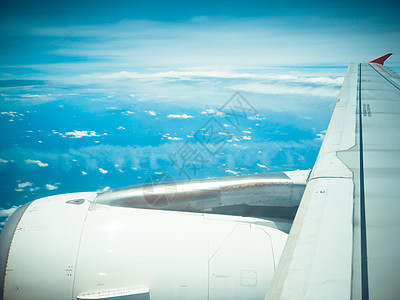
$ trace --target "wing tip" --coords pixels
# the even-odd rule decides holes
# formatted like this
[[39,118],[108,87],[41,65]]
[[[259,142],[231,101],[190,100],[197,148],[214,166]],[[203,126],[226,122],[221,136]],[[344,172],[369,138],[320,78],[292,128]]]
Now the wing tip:
[[392,53],[388,53],[384,55],[377,58],[373,60],[369,61],[369,63],[377,63],[383,65],[386,60],[392,55]]

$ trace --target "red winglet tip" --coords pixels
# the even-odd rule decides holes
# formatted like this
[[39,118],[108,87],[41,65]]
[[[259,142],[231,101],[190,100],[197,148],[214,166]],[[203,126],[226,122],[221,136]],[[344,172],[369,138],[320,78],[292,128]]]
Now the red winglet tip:
[[389,54],[386,54],[373,60],[369,61],[369,63],[377,63],[383,65],[386,60],[393,54],[391,53],[387,53]]

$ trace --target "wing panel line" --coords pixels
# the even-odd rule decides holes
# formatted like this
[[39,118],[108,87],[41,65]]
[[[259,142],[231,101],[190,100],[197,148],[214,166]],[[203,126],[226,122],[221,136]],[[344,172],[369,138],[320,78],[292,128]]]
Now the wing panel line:
[[359,64],[358,91],[359,117],[360,130],[359,134],[360,150],[360,216],[361,238],[361,265],[362,287],[362,299],[367,300],[369,299],[368,276],[368,269],[367,246],[366,223],[365,204],[364,176],[364,169],[363,146],[363,142],[362,113],[362,99],[361,95],[362,89],[362,85],[361,64]]
[[397,89],[400,90],[400,87],[395,83],[391,80],[385,76],[380,72],[371,64],[368,65],[370,66],[380,75],[387,81],[391,84]]

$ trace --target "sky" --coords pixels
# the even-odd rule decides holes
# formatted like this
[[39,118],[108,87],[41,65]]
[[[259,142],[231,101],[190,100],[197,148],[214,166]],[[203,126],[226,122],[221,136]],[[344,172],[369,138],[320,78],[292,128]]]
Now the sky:
[[[7,217],[16,207],[35,198],[63,192],[98,190],[142,183],[149,174],[167,172],[177,179],[188,179],[178,170],[172,170],[169,157],[187,143],[195,147],[194,135],[212,120],[226,128],[219,135],[230,137],[225,146],[208,158],[208,163],[192,178],[199,178],[312,168],[336,101],[348,64],[355,62],[365,62],[389,52],[395,53],[386,64],[398,73],[400,69],[400,22],[398,17],[399,5],[395,0],[380,4],[375,1],[152,1],[37,1],[1,0],[0,5],[0,159],[1,192],[6,196],[0,203],[0,217]],[[227,121],[221,109],[238,91],[254,110],[238,129]]]
[[[260,68],[275,66],[301,66],[308,65],[345,66],[351,62],[365,61],[389,52],[396,52],[400,45],[399,37],[400,25],[398,14],[399,3],[395,1],[389,1],[379,7],[375,1],[305,1],[108,1],[14,1],[2,0],[0,6],[1,66],[33,66],[41,71],[52,73],[116,69],[157,68],[227,68],[231,69]],[[400,59],[394,56],[391,63],[399,65]]]

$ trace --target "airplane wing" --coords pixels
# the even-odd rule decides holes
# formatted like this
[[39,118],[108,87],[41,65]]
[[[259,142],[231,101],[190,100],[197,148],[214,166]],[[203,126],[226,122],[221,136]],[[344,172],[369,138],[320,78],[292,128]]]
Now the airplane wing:
[[307,185],[274,278],[266,299],[400,299],[400,131],[400,77],[382,64],[389,54],[367,63],[353,64],[349,66],[327,133]]

